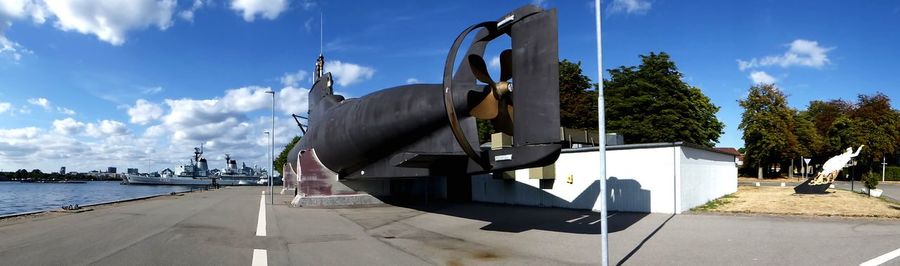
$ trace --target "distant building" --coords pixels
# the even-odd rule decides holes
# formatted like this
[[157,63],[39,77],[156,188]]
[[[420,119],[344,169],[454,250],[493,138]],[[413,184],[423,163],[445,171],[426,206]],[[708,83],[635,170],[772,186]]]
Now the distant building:
[[117,168],[115,167],[108,167],[107,173],[113,173],[113,174],[117,173]]
[[61,175],[65,175],[66,173],[66,167],[64,166],[63,165],[60,169],[59,174]]
[[137,168],[127,168],[127,173],[130,174],[137,174],[139,173]]

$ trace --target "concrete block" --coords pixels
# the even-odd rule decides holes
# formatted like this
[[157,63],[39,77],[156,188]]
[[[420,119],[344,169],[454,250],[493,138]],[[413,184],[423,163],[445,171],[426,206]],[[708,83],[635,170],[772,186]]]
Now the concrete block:
[[512,147],[513,141],[513,140],[512,136],[502,133],[495,133],[491,135],[491,149],[494,150],[498,150],[503,148]]
[[529,179],[555,179],[555,174],[556,172],[555,167],[555,163],[547,166],[534,168],[529,168]]

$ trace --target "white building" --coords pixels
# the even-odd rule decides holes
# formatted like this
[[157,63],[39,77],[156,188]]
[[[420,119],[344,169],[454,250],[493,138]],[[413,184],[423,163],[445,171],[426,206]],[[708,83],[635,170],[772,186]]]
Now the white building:
[[[680,213],[737,190],[737,168],[735,155],[687,143],[677,142],[673,143],[632,144],[607,147],[607,182],[609,210],[616,211],[665,213]],[[531,176],[528,169],[515,171],[515,180],[496,179],[489,175],[475,176],[472,181],[472,199],[476,201],[511,204],[599,210],[599,153],[597,147],[564,150],[550,172],[555,174],[554,179],[534,179],[541,177]]]

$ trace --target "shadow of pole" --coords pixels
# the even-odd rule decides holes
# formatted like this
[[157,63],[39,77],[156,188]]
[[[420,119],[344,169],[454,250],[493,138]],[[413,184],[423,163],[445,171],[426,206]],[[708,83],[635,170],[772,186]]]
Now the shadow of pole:
[[648,241],[659,231],[663,228],[665,224],[669,222],[675,215],[676,214],[672,214],[652,232],[646,237],[630,252],[615,265],[619,266],[617,265],[622,265],[639,250],[640,250],[643,245]]

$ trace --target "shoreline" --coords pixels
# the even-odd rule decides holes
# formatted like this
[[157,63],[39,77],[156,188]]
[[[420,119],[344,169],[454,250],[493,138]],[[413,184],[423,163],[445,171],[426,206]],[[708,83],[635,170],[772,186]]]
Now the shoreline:
[[[91,207],[107,205],[137,201],[155,198],[165,196],[169,196],[181,193],[190,193],[196,191],[201,191],[205,189],[188,189],[190,190],[175,191],[166,193],[135,197],[115,200],[90,203],[79,205],[81,207]],[[21,217],[40,214],[53,212],[62,208],[54,208],[52,209],[48,209],[7,214],[0,215],[0,221],[6,220],[8,219]]]

